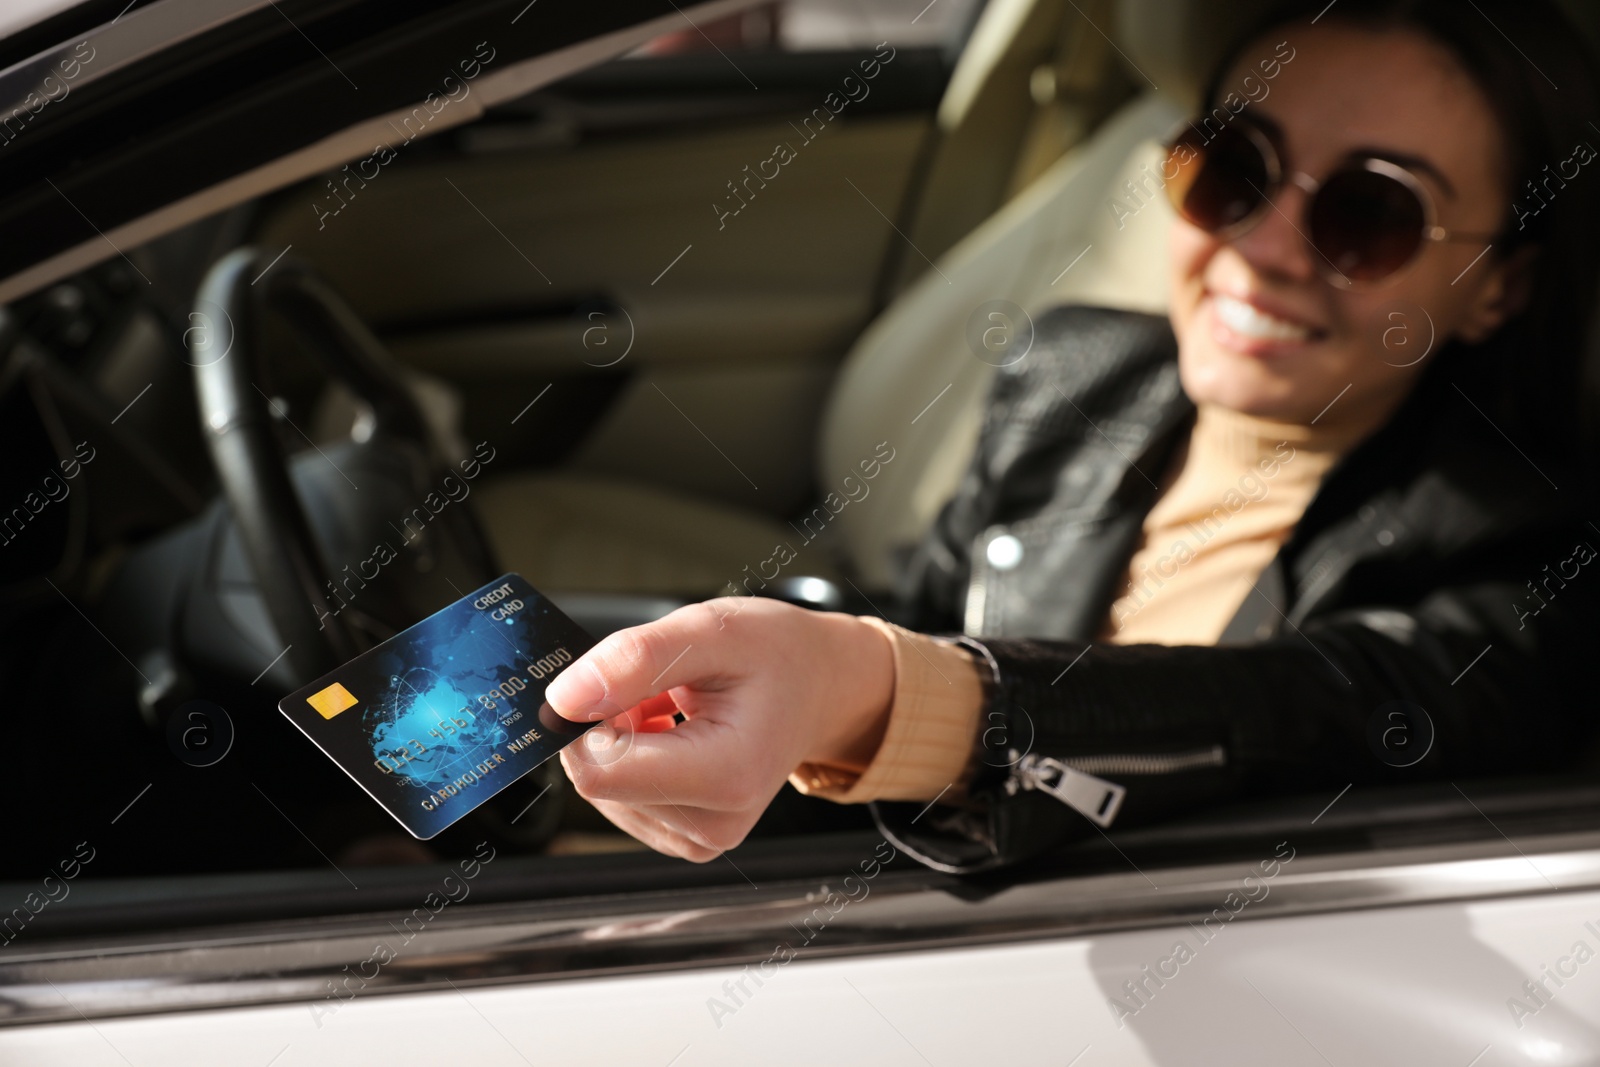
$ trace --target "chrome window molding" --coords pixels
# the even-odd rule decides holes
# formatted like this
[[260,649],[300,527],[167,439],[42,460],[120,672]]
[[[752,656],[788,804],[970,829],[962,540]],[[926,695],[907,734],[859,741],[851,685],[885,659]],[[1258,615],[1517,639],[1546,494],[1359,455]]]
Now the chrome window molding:
[[[688,907],[682,891],[575,900],[443,907],[437,925],[430,925],[353,995],[431,991],[455,986],[490,985],[730,966],[766,960],[780,942],[802,940],[798,958],[822,958],[1074,937],[1202,921],[1257,868],[1243,863],[1150,870],[1157,883],[1136,871],[1023,883],[975,901],[944,890],[954,879],[930,886],[928,872],[886,869],[858,901],[842,909],[807,943],[797,931],[831,889],[820,882],[697,891]],[[21,937],[0,957],[0,1025],[24,1025],[203,1009],[322,1001],[382,942],[394,943],[401,913],[286,921],[146,935],[25,944]],[[1500,841],[1318,856],[1298,855],[1271,880],[1271,891],[1237,914],[1241,920],[1600,889],[1600,831]]]

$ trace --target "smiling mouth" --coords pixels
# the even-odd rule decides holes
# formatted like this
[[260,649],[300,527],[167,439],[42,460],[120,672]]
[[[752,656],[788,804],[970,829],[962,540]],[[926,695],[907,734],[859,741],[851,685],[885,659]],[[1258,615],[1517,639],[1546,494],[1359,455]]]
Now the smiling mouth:
[[1240,300],[1215,292],[1211,297],[1217,321],[1235,334],[1247,340],[1274,343],[1305,343],[1318,338],[1323,332],[1302,324],[1279,318]]

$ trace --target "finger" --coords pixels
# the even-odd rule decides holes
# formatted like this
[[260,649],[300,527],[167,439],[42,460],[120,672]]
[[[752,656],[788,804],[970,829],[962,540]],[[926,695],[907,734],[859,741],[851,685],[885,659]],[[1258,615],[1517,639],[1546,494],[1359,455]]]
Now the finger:
[[705,862],[721,854],[713,848],[693,840],[654,817],[622,804],[601,800],[594,802],[594,806],[609,820],[631,836],[659,852],[697,862]]
[[628,805],[632,810],[682,834],[698,845],[713,848],[721,852],[732,850],[742,844],[763,809],[757,808],[732,812],[723,812],[677,804],[656,804]]
[[595,808],[612,823],[630,836],[656,851],[684,859],[692,844],[678,835],[670,833],[658,820],[644,816],[626,805],[605,801],[593,801]]
[[705,718],[695,718],[662,733],[616,732],[610,723],[591,728],[582,740],[562,750],[563,762],[576,788],[583,796],[634,804],[675,804],[721,812],[742,811],[768,803],[776,790],[751,753],[740,751],[734,727]]
[[624,629],[607,636],[552,680],[545,692],[545,699],[558,714],[578,722],[609,718],[678,686],[694,684],[699,688],[716,688],[719,679],[738,674],[738,657],[728,639],[710,640],[725,613],[718,604],[733,597],[682,606],[656,622]]

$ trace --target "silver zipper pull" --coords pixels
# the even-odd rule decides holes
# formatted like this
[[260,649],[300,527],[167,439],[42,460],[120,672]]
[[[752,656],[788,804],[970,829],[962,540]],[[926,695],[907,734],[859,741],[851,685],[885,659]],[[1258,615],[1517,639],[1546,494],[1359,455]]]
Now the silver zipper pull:
[[1126,791],[1124,787],[1071,767],[1056,759],[1028,753],[1015,764],[1016,780],[1020,780],[1020,789],[1040,789],[1080,813],[1100,827],[1109,827],[1118,813]]

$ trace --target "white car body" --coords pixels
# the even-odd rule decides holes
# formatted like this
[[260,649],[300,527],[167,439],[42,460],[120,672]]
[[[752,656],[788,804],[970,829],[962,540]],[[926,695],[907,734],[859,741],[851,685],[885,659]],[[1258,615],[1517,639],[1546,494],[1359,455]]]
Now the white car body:
[[[333,957],[368,943],[349,929],[270,950],[261,931],[190,946],[159,963],[145,946],[92,958],[39,960],[36,982],[8,988],[8,998],[65,1016],[67,1006],[94,1016],[139,1002],[166,1009],[144,1017],[93,1018],[0,1030],[0,1061],[45,1067],[124,1063],[183,1067],[218,1064],[330,1065],[363,1062],[428,1065],[466,1055],[483,1064],[660,1064],[964,1063],[1013,1057],[1058,1064],[1309,1063],[1582,1064],[1600,1062],[1600,854],[1589,841],[1550,838],[1511,845],[1398,850],[1360,860],[1297,854],[1286,842],[1272,876],[1249,864],[1115,874],[1013,887],[977,904],[885,883],[859,891],[802,940],[797,931],[831,890],[821,886],[805,900],[757,889],[760,903],[568,921],[541,920],[537,904],[500,909],[490,926],[463,923],[426,932],[392,966],[468,971],[501,958],[574,960],[609,943],[690,945],[707,933],[796,946],[790,960],[762,950],[710,967],[687,958],[668,971],[482,985],[464,976],[421,994],[330,996],[332,963],[319,974],[244,975],[270,959],[286,966],[317,942]],[[251,998],[288,1002],[224,1007]],[[183,970],[213,975],[185,982]]]

